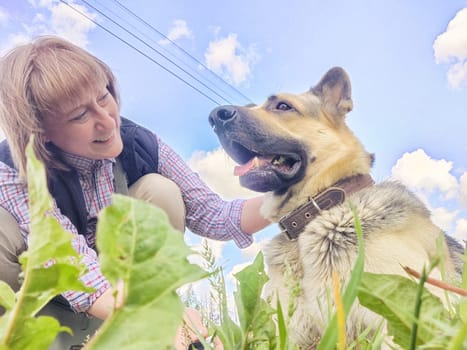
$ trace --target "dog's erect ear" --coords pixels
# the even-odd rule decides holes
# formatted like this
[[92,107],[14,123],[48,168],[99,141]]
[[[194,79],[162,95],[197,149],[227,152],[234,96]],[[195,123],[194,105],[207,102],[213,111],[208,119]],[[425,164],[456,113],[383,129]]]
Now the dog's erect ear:
[[326,111],[335,117],[343,117],[347,113],[352,110],[353,106],[351,95],[351,87],[350,80],[345,70],[339,67],[334,67],[327,72],[316,86],[310,89],[312,93],[321,98],[324,107]]

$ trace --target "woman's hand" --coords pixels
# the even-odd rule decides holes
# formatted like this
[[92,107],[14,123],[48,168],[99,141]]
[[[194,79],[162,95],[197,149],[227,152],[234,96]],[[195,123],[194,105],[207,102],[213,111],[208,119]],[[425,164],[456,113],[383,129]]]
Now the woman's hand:
[[[197,310],[190,308],[185,308],[182,325],[178,328],[176,336],[174,340],[174,345],[175,349],[180,350],[185,350],[189,349],[190,344],[195,343],[199,341],[198,333],[205,340],[208,336],[208,330],[204,325],[200,314]],[[217,337],[213,341],[214,348],[217,350],[223,350],[223,346]],[[192,349],[196,349],[194,346]]]

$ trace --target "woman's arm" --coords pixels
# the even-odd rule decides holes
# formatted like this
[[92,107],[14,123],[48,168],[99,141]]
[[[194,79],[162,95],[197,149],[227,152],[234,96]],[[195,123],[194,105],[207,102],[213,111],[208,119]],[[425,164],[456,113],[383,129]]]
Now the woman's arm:
[[244,248],[251,244],[253,240],[251,234],[267,226],[268,221],[261,216],[260,209],[262,201],[261,197],[244,200],[239,199],[228,201],[224,200],[214,192],[200,179],[199,175],[190,168],[178,154],[160,139],[158,137],[159,155],[159,170],[161,174],[175,182],[180,188],[186,208],[186,225],[194,233],[211,239],[224,241],[233,240],[239,247]]
[[262,216],[260,209],[263,203],[264,196],[261,196],[252,198],[246,200],[243,206],[241,216],[241,228],[243,232],[251,234],[255,233],[269,225],[271,222]]

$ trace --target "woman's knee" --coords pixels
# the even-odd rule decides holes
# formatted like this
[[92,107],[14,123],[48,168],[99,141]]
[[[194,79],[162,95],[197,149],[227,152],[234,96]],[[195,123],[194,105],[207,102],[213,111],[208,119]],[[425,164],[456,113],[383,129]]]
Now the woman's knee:
[[4,209],[0,207],[0,280],[4,281],[11,286],[13,290],[18,290],[20,286],[19,275],[21,271],[21,266],[18,260],[19,255],[26,250],[26,246],[20,231],[19,225],[12,215]]
[[130,196],[146,201],[160,208],[166,212],[173,227],[183,233],[185,229],[185,207],[180,188],[171,180],[159,174],[151,173],[142,177],[131,186],[128,191]]

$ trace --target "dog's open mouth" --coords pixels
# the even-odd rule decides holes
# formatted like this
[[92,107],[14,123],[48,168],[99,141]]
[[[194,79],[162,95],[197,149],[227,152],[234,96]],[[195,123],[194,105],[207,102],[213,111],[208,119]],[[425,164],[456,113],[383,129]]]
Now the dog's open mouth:
[[234,170],[234,175],[238,176],[242,176],[251,171],[260,170],[265,171],[269,169],[285,175],[291,175],[299,166],[300,161],[293,158],[282,155],[278,155],[269,157],[259,156],[255,156],[246,163],[242,165],[236,166]]
[[251,150],[237,142],[231,142],[229,147],[224,147],[228,153],[234,160],[240,164],[234,168],[234,175],[239,176],[241,184],[246,187],[259,192],[276,191],[287,186],[296,179],[302,167],[302,157],[297,153],[289,152],[291,153],[272,154],[266,154],[262,152]]

